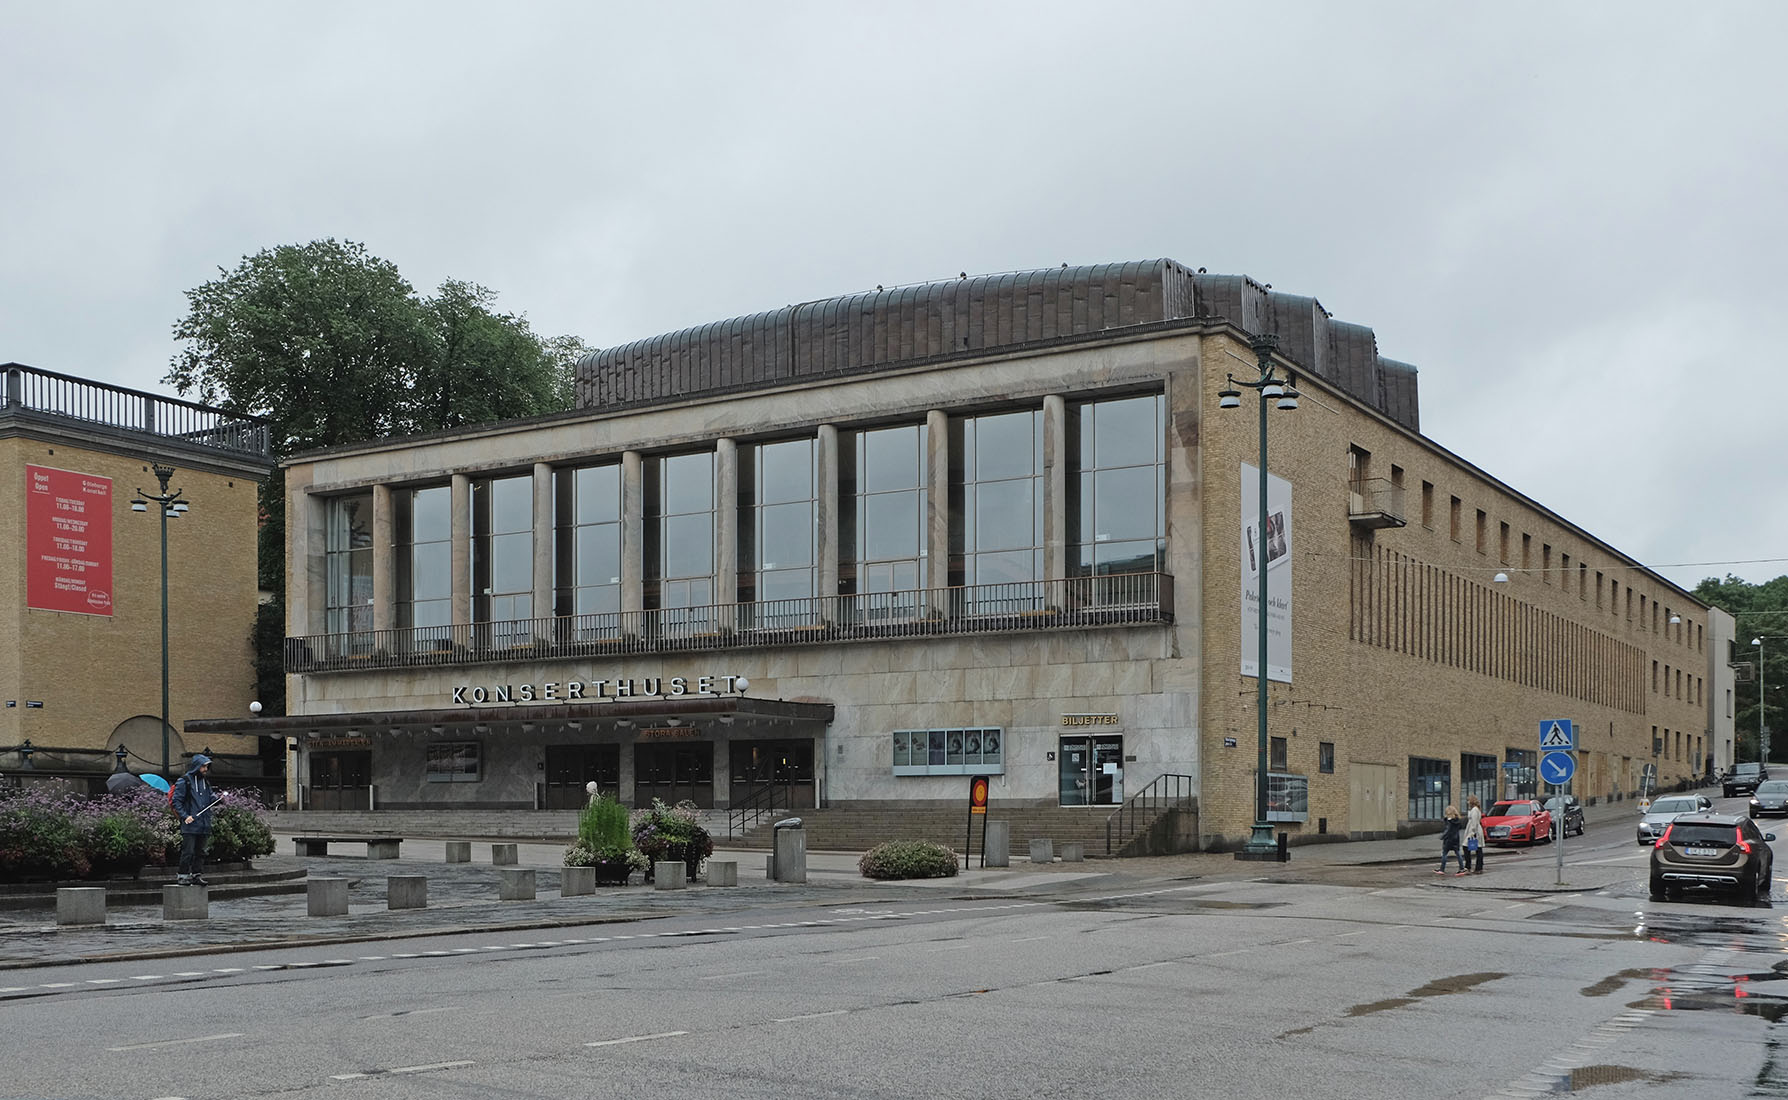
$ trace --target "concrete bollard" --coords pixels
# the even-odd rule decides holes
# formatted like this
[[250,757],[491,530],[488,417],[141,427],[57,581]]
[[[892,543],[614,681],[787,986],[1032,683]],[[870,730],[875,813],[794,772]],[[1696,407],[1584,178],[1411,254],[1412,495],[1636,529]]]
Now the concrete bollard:
[[596,867],[585,866],[573,867],[564,867],[561,873],[561,886],[560,893],[561,897],[591,895],[595,893]]
[[491,844],[492,852],[492,864],[498,866],[513,866],[518,864],[518,845],[514,843]]
[[686,887],[687,869],[686,864],[680,860],[674,861],[659,861],[654,863],[654,882],[656,890],[681,890]]
[[208,919],[208,888],[197,885],[168,885],[163,887],[163,920]]
[[736,861],[726,860],[718,861],[710,859],[706,864],[707,884],[711,887],[734,887],[738,885],[738,865]]
[[1033,864],[1040,863],[1054,863],[1053,843],[1052,839],[1033,839],[1029,841],[1030,860]]
[[447,841],[445,845],[445,863],[469,863],[471,859],[471,841]]
[[[534,900],[536,896],[536,874],[533,868],[503,868],[499,873],[501,877],[500,888],[500,900],[505,901]],[[508,845],[512,850],[514,845]]]
[[315,917],[343,916],[348,914],[348,881],[344,878],[309,878],[307,882],[307,900],[308,916]]
[[1061,854],[1061,859],[1064,863],[1084,861],[1084,846],[1082,842],[1065,842],[1062,847]]
[[396,875],[388,877],[388,910],[411,909],[421,909],[427,907],[428,880],[426,876],[418,875]]
[[775,868],[775,857],[773,852],[765,856],[765,875],[766,881],[771,882],[776,881]]
[[807,881],[805,830],[799,827],[785,827],[774,829],[774,880],[783,883],[803,883]]
[[106,920],[106,891],[104,887],[65,887],[56,889],[56,924],[61,925],[81,925],[104,924]]
[[1010,867],[1010,822],[990,820],[986,822],[983,840],[983,852],[986,867]]

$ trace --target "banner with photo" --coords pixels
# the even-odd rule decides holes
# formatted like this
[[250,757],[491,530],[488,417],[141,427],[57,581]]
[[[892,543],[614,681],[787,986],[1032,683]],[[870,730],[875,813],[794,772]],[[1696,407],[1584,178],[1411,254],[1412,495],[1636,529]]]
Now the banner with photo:
[[1267,571],[1267,657],[1269,681],[1292,682],[1291,651],[1292,582],[1292,511],[1290,482],[1268,473],[1267,515],[1263,524],[1259,515],[1259,469],[1243,462],[1241,466],[1241,641],[1240,664],[1242,676],[1257,676],[1259,645],[1259,578],[1262,567]]

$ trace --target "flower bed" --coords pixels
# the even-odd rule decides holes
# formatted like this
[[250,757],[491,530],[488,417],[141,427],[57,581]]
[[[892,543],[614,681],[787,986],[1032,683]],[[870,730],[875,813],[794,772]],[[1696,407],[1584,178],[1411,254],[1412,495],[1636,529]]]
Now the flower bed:
[[[697,807],[686,800],[672,807],[655,798],[651,807],[634,811],[632,817],[632,842],[650,863],[680,861],[685,863],[688,881],[697,880],[702,862],[712,853],[713,845],[710,835],[699,823]],[[652,881],[653,869],[649,864],[646,869],[647,881]]]
[[[149,787],[130,792],[89,798],[0,788],[0,882],[61,881],[137,874],[144,866],[169,866],[177,862],[180,846],[177,822],[168,809],[166,795]],[[251,796],[226,791],[216,811],[208,858],[220,863],[242,862],[273,852],[273,839],[261,807]]]
[[595,783],[590,783],[592,798],[580,815],[578,841],[565,850],[564,865],[568,867],[595,867],[598,885],[626,885],[633,871],[648,869],[646,857],[634,847],[629,831],[629,813],[611,796],[595,796]]

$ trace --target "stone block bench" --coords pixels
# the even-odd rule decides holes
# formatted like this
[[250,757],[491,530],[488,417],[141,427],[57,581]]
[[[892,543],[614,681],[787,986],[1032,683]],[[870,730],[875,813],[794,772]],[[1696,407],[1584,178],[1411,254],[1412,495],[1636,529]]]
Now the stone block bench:
[[399,859],[399,848],[403,838],[397,837],[317,836],[294,838],[297,855],[307,857],[324,857],[328,855],[328,845],[334,844],[365,843],[367,858],[376,859]]

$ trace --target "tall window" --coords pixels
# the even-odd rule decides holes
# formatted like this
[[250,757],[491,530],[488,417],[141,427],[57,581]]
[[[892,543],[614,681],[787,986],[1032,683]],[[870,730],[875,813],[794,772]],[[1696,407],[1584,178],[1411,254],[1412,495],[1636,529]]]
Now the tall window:
[[1165,550],[1163,397],[1149,396],[1081,404],[1070,413],[1068,452],[1076,466],[1068,481],[1070,497],[1066,511],[1069,574],[1079,576],[1161,572]]
[[334,634],[357,633],[371,630],[373,621],[372,554],[372,495],[368,492],[332,498],[328,501],[325,532],[326,622],[327,631]]
[[1496,799],[1497,758],[1493,755],[1461,753],[1460,794],[1461,803],[1470,795],[1477,795],[1485,809]]
[[812,621],[813,606],[807,602],[818,594],[817,564],[818,556],[816,445],[814,439],[799,439],[740,448],[740,602],[758,604],[756,620],[761,626],[793,619]]
[[[644,468],[646,509],[644,558],[647,572],[644,595],[646,608],[676,613],[658,616],[662,626],[680,624],[703,629],[711,628],[710,608],[715,598],[715,454],[711,452],[650,458]],[[705,609],[691,614],[691,608]]]
[[559,472],[555,488],[555,613],[559,615],[587,615],[617,613],[620,608],[620,579],[622,555],[621,479],[618,463]]
[[1026,582],[1043,580],[1042,419],[1040,409],[1013,413],[960,418],[953,421],[951,500],[952,579],[969,586],[1010,585],[1015,587],[976,594],[977,611],[1033,601],[1037,595]]
[[452,580],[451,569],[451,490],[447,485],[395,494],[397,558],[397,622],[400,627],[417,629],[419,641],[427,627],[442,644],[447,641],[446,630],[451,622]]
[[1412,821],[1421,820],[1441,820],[1444,816],[1444,807],[1451,803],[1451,761],[1414,757],[1410,757],[1408,776],[1408,819]]
[[[533,478],[522,476],[474,482],[472,487],[473,531],[472,561],[475,622],[511,624],[532,618],[533,558]],[[526,639],[527,630],[511,625],[500,627],[492,637],[492,645],[514,645]]]
[[854,503],[854,521],[840,527],[840,585],[846,593],[856,593],[859,612],[864,618],[906,618],[918,614],[917,592],[923,586],[927,546],[926,526],[928,497],[926,476],[927,426],[918,424],[854,432],[840,443],[840,500]]

